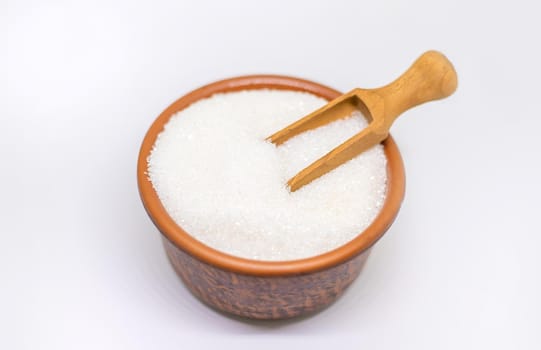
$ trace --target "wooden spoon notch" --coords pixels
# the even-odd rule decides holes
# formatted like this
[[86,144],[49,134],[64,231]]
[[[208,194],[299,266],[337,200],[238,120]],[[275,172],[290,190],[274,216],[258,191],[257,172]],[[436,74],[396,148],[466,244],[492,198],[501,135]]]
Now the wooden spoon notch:
[[292,192],[307,184],[355,157],[361,153],[386,139],[389,133],[389,129],[398,116],[409,109],[423,103],[444,98],[453,94],[457,87],[457,77],[454,67],[444,55],[436,51],[428,51],[418,58],[405,73],[388,85],[374,89],[355,89],[348,93],[337,98],[321,108],[268,137],[267,140],[278,145],[301,133],[324,125],[336,120],[348,117],[356,110],[361,112],[368,119],[369,125],[363,130],[332,150],[328,153],[298,173],[287,182]]

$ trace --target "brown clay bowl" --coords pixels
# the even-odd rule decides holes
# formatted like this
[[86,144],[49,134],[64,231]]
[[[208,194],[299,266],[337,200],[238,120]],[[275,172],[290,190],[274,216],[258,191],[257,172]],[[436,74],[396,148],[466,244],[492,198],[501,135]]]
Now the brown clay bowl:
[[205,303],[221,311],[243,317],[258,319],[284,319],[308,314],[322,309],[338,298],[359,274],[372,246],[386,231],[395,219],[404,195],[405,181],[403,165],[398,148],[390,135],[383,144],[387,158],[388,185],[386,200],[380,213],[368,228],[346,244],[325,254],[299,260],[276,262],[256,261],[229,255],[216,250],[198,241],[176,224],[165,210],[146,175],[147,160],[157,136],[171,116],[196,101],[218,93],[261,88],[292,90],[308,92],[329,100],[341,95],[338,91],[314,82],[290,77],[265,75],[254,75],[234,78],[213,83],[193,91],[174,102],[155,120],[144,138],[139,155],[137,172],[139,191],[146,211],[162,235],[166,252],[175,270],[191,292]]

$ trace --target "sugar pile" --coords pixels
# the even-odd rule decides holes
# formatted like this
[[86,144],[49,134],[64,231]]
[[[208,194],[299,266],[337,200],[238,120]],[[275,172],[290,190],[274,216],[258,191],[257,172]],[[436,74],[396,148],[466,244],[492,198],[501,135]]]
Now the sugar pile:
[[365,127],[367,123],[359,113],[350,117],[302,134],[277,147],[265,141],[267,136],[325,104],[326,100],[307,93],[275,90],[250,90],[216,95],[197,102],[173,116],[157,139],[148,161],[148,175],[167,212],[188,233],[209,246],[232,255],[259,260],[292,260],[320,254],[331,250],[351,240],[371,223],[381,208],[386,194],[386,160],[382,146],[378,145],[292,194],[286,187],[287,180],[315,160]]

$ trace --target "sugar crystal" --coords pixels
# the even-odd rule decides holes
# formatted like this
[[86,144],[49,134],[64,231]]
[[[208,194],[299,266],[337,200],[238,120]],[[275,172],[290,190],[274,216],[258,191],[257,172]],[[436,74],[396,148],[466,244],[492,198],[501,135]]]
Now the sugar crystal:
[[148,160],[148,175],[167,212],[189,234],[209,246],[232,255],[259,260],[294,260],[324,253],[348,242],[364,230],[374,219],[383,205],[386,191],[386,159],[382,145],[376,146],[322,177],[291,194],[286,187],[287,180],[308,165],[365,127],[367,122],[359,112],[350,117],[302,134],[277,147],[264,139],[270,135],[327,103],[324,99],[302,92],[261,89],[219,94],[199,101],[172,116],[158,137]]

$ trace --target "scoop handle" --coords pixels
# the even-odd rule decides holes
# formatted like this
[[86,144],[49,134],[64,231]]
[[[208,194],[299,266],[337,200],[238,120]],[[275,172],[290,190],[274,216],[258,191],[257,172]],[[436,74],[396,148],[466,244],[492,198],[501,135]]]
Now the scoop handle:
[[405,111],[420,104],[434,100],[441,99],[451,95],[457,89],[457,74],[452,64],[442,53],[435,51],[428,51],[423,54],[411,65],[407,71],[391,83],[385,86],[372,90],[376,94],[383,98],[384,108],[384,122],[386,127],[389,128],[396,118]]

